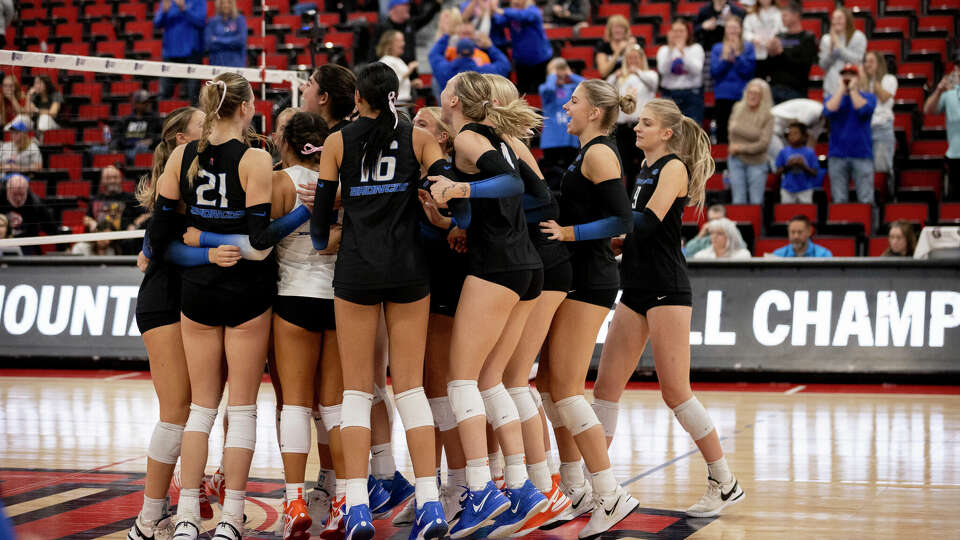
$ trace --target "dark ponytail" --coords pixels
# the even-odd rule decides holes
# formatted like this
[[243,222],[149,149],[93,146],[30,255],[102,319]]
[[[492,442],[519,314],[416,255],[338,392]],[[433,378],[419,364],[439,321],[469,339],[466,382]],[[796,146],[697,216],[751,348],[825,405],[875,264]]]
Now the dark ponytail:
[[297,159],[305,163],[312,164],[318,163],[321,155],[319,151],[329,133],[327,125],[318,114],[307,112],[297,112],[286,123],[281,134],[282,141],[288,145],[296,155]]
[[392,101],[395,101],[398,90],[399,82],[394,70],[381,62],[374,62],[363,67],[357,74],[357,90],[359,94],[369,105],[372,110],[379,112],[373,129],[368,135],[363,157],[363,171],[369,176],[376,166],[382,152],[387,149],[396,137],[396,126],[399,119]]

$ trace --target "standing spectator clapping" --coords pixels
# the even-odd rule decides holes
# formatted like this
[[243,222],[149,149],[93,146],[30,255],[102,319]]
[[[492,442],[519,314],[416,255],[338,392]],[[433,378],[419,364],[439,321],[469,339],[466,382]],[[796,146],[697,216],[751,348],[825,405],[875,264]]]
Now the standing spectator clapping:
[[401,57],[405,48],[405,39],[403,33],[391,29],[383,34],[377,46],[377,54],[379,61],[391,67],[397,75],[399,82],[397,100],[401,102],[410,102],[412,98],[412,88],[420,88],[423,84],[418,78],[411,81],[415,74],[418,66],[418,61],[405,62]]
[[27,94],[26,108],[29,113],[36,116],[36,125],[39,132],[59,128],[56,120],[63,102],[63,96],[54,86],[49,76],[45,75],[39,75],[35,77],[34,82]]
[[[465,38],[458,39],[456,48],[457,56],[452,60],[447,60],[445,54],[450,36],[443,35],[434,45],[430,52],[429,57],[434,79],[440,88],[445,88],[447,82],[457,74],[468,71],[475,71],[481,73],[493,73],[506,76],[510,73],[510,63],[506,56],[493,45],[489,38],[485,36],[478,36],[478,42]],[[476,48],[482,49],[491,60],[489,64],[478,66],[474,58]]]
[[741,99],[745,87],[754,75],[756,65],[753,44],[743,42],[741,21],[735,16],[727,16],[724,27],[725,31],[723,40],[713,46],[711,53],[710,71],[714,84],[715,105],[714,110],[717,142],[722,144],[728,141],[728,122],[734,103]]
[[859,67],[854,64],[847,64],[840,71],[841,80],[839,90],[826,98],[823,114],[830,122],[830,131],[828,157],[828,165],[833,201],[839,203],[847,202],[849,183],[852,177],[855,184],[858,202],[874,204],[874,186],[873,149],[870,123],[878,100],[873,93],[861,91],[860,80],[862,76]]
[[757,77],[766,78],[768,71],[768,48],[777,35],[785,31],[780,10],[774,0],[755,0],[743,22],[743,39],[753,44],[757,63]]
[[785,0],[781,12],[782,20],[785,30],[768,44],[769,67],[768,76],[774,100],[777,104],[794,99],[806,98],[810,70],[817,56],[816,40],[813,34],[803,29],[801,22],[802,9],[797,0]]
[[711,0],[700,9],[694,21],[694,32],[695,40],[706,50],[711,50],[714,45],[722,41],[725,34],[724,25],[728,16],[735,15],[742,21],[746,14],[744,9],[738,6],[731,0]]
[[617,89],[620,95],[633,95],[637,104],[635,111],[630,115],[620,110],[615,129],[615,135],[626,178],[627,193],[632,193],[644,154],[636,145],[636,135],[633,129],[638,120],[639,112],[647,102],[655,98],[659,83],[659,76],[656,70],[650,69],[645,53],[640,45],[632,44],[624,52],[622,66],[608,77],[607,81]]
[[547,64],[553,55],[553,48],[546,36],[541,11],[533,0],[510,0],[510,7],[502,8],[494,2],[493,8],[493,27],[509,28],[513,61],[517,78],[516,85],[520,94],[536,92],[539,86],[545,81]]
[[[205,0],[160,0],[154,18],[154,27],[163,30],[162,53],[164,62],[199,64],[202,60],[204,31],[206,24],[207,4]],[[194,103],[199,97],[199,81],[195,79],[186,79],[181,94],[186,99]],[[159,91],[161,99],[169,99],[173,97],[176,79],[161,78]]]
[[946,200],[960,201],[960,68],[955,68],[953,72],[946,76],[940,81],[935,90],[927,99],[924,104],[924,113],[928,114],[945,113],[947,132],[947,137],[949,144],[946,154],[946,158],[948,169],[948,180]]
[[581,76],[573,73],[565,59],[558,57],[548,63],[546,80],[538,89],[543,111],[543,127],[540,139],[540,146],[544,154],[544,164],[541,168],[547,181],[553,183],[552,188],[559,188],[558,181],[564,170],[575,158],[579,150],[579,141],[577,137],[568,133],[567,128],[570,119],[563,107],[569,100],[578,84],[584,80]]
[[819,65],[825,72],[823,88],[825,94],[833,94],[839,90],[840,72],[844,65],[851,63],[860,65],[866,52],[867,42],[866,36],[854,26],[853,14],[848,8],[840,7],[832,13],[829,33],[821,37],[819,51]]
[[613,15],[608,19],[603,38],[595,47],[595,65],[602,78],[606,78],[622,65],[624,55],[628,48],[636,44],[636,40],[631,34],[630,24],[622,15]]
[[704,48],[699,44],[693,42],[688,23],[682,19],[677,19],[672,24],[667,37],[667,44],[660,47],[657,53],[657,67],[661,77],[662,97],[673,100],[684,116],[692,118],[698,125],[702,125],[704,114],[703,77],[702,71],[705,58]]
[[894,114],[893,110],[895,97],[898,87],[897,77],[888,73],[886,63],[882,53],[871,51],[866,54],[863,67],[863,77],[860,90],[876,94],[877,103],[871,122],[875,172],[887,173],[892,181],[896,140],[894,132]]
[[733,204],[762,204],[767,180],[768,166],[767,152],[773,133],[772,99],[769,85],[761,79],[754,79],[748,85],[742,99],[734,106],[729,120],[730,134],[729,156],[728,164]]
[[238,11],[236,0],[216,0],[216,14],[207,24],[205,32],[205,49],[209,55],[210,65],[237,67],[246,67],[248,63],[247,52],[247,25],[244,15]]

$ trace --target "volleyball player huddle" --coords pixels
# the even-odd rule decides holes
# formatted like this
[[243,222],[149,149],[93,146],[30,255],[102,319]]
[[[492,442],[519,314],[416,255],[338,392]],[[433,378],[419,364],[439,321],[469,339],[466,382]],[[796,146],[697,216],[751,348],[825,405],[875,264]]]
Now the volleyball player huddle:
[[[247,80],[228,72],[208,83],[201,95],[201,127],[165,126],[163,152],[156,155],[152,187],[142,198],[155,212],[145,243],[150,259],[137,310],[161,407],[161,420],[151,440],[144,507],[127,538],[151,538],[160,525],[167,486],[179,455],[181,488],[174,539],[198,538],[206,512],[201,504],[208,440],[225,382],[229,385],[222,477],[214,489],[223,509],[214,538],[241,538],[244,494],[256,436],[256,394],[268,354],[276,367],[280,408],[278,431],[286,484],[282,536],[369,539],[375,534],[375,522],[409,501],[392,522],[412,526],[409,538],[502,538],[518,536],[592,512],[580,538],[603,534],[640,504],[615,479],[606,449],[616,430],[617,403],[649,337],[665,401],[704,453],[710,471],[706,494],[687,514],[710,517],[744,496],[727,466],[711,419],[689,389],[690,286],[685,273],[679,234],[683,206],[703,203],[705,180],[714,172],[706,134],[669,101],[655,100],[644,106],[635,132],[647,158],[634,194],[625,193],[616,142],[608,136],[621,108],[630,114],[636,103],[599,79],[581,83],[564,108],[582,150],[562,178],[560,200],[555,199],[526,143],[542,120],[504,77],[466,72],[451,79],[441,94],[441,107],[421,109],[412,123],[395,110],[398,79],[388,66],[373,62],[354,75],[338,66],[322,66],[303,88],[304,110],[288,116],[279,137],[284,169],[272,173],[269,153],[249,147],[254,95]],[[413,486],[396,470],[389,444],[391,412],[383,359],[388,357],[395,405],[405,430],[415,477]],[[603,351],[593,407],[584,399],[584,385],[597,335],[622,286],[623,294]],[[315,491],[303,493],[312,416],[316,421],[322,471]],[[500,480],[492,475],[487,450],[499,447],[505,463]],[[552,423],[562,463],[553,471],[547,461]],[[626,234],[620,270],[609,240]],[[536,392],[527,385],[531,366],[540,357]],[[440,480],[441,447],[448,463],[447,483]]]

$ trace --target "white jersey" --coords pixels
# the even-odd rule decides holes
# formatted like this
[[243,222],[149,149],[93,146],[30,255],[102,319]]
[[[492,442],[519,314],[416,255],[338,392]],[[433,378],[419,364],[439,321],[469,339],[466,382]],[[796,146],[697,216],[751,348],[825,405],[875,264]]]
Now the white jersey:
[[[282,240],[276,247],[278,266],[278,296],[295,296],[328,299],[333,299],[334,293],[332,284],[337,256],[333,254],[320,254],[313,247],[310,235],[310,225],[309,220]],[[296,188],[318,180],[318,173],[303,166],[296,165],[283,170],[291,179]],[[302,205],[298,197],[294,208]]]

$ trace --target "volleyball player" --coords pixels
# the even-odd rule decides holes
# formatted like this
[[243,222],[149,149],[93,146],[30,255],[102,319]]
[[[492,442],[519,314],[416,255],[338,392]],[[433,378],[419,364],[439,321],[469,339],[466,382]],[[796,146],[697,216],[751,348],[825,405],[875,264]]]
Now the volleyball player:
[[343,233],[334,276],[335,317],[342,322],[337,333],[345,382],[340,426],[343,445],[351,451],[345,454],[347,481],[345,538],[367,540],[374,535],[367,488],[371,411],[374,387],[374,345],[381,308],[385,313],[396,405],[404,424],[416,479],[416,520],[410,538],[438,538],[446,534],[448,528],[439,500],[434,471],[433,421],[422,385],[426,329],[429,312],[429,289],[426,262],[418,241],[417,196],[420,164],[428,164],[439,173],[442,154],[433,136],[397,116],[395,102],[399,81],[390,67],[378,62],[367,65],[358,72],[356,102],[360,118],[327,138],[322,155],[311,230],[315,249],[325,249],[337,187],[342,185]]
[[[139,254],[146,263],[145,274],[138,293],[136,308],[137,323],[147,350],[152,379],[159,403],[160,419],[154,430],[149,444],[143,506],[128,534],[128,540],[151,540],[165,512],[165,503],[175,466],[180,454],[182,432],[189,413],[190,387],[180,328],[180,272],[172,263],[185,262],[161,256],[152,256],[149,244],[145,239],[144,245],[146,253]],[[184,107],[171,112],[164,121],[160,140],[154,151],[152,170],[138,188],[137,197],[140,205],[149,211],[153,210],[157,195],[157,182],[172,151],[178,146],[197,139],[201,136],[205,113],[193,107]],[[240,259],[239,250],[231,245],[216,249],[224,256],[210,256],[200,251],[201,263],[214,262],[230,265]],[[209,519],[213,514],[209,501],[201,511]]]
[[[543,279],[542,263],[526,231],[522,205],[523,183],[515,169],[518,158],[498,134],[526,136],[528,127],[540,119],[526,104],[515,101],[503,107],[493,105],[489,81],[476,72],[464,72],[451,79],[441,94],[444,119],[456,134],[454,163],[460,183],[433,176],[432,194],[439,204],[454,198],[471,198],[472,215],[467,234],[468,269],[452,329],[448,394],[467,462],[466,476],[468,492],[462,504],[462,515],[450,533],[455,539],[471,535],[493,518],[492,529],[483,532],[494,538],[514,533],[548,504],[545,498],[529,480],[524,464],[517,408],[501,382],[481,392],[477,383],[482,369],[500,340],[519,334],[540,293]],[[515,432],[504,439],[506,497],[495,487],[487,463],[486,419],[496,431],[505,426]]]
[[[583,538],[604,532],[626,517],[639,504],[616,480],[607,454],[603,430],[593,410],[584,398],[584,386],[598,332],[618,293],[619,279],[617,264],[610,247],[610,238],[630,231],[630,208],[622,180],[622,170],[615,140],[610,135],[620,109],[629,114],[635,109],[635,101],[631,95],[620,96],[612,85],[599,79],[580,83],[563,109],[569,117],[568,132],[579,137],[581,150],[561,180],[560,221],[548,220],[541,223],[542,229],[550,238],[568,242],[572,251],[573,281],[572,290],[557,309],[548,337],[549,396],[544,396],[545,410],[554,412],[552,421],[557,431],[561,457],[582,454],[591,478],[591,486],[584,481],[579,461],[568,461],[560,467],[568,497],[575,502],[589,498],[587,488],[592,487],[595,503],[590,521],[578,534]],[[573,438],[577,450],[572,449],[567,434]]]
[[[256,395],[263,370],[270,324],[270,308],[275,292],[275,279],[271,261],[242,260],[230,268],[202,266],[184,269],[181,302],[181,326],[191,389],[191,410],[184,430],[181,461],[181,489],[175,537],[186,539],[200,536],[199,490],[207,455],[208,436],[216,417],[221,390],[221,360],[226,352],[227,378],[230,388],[227,410],[228,422],[223,462],[226,486],[222,515],[215,534],[228,539],[241,537],[245,488],[256,437]],[[159,195],[151,241],[156,237],[162,246],[177,232],[171,223],[181,200],[186,204],[186,223],[204,231],[232,234],[248,232],[251,246],[257,250],[272,244],[277,228],[270,228],[270,179],[272,163],[268,152],[248,147],[251,120],[254,114],[254,96],[249,83],[236,73],[223,73],[207,84],[199,97],[206,116],[200,140],[177,148],[171,155],[158,184]]]
[[684,116],[672,101],[656,99],[644,105],[635,128],[637,146],[644,151],[645,158],[633,195],[633,227],[624,242],[622,268],[623,295],[617,307],[603,348],[595,390],[595,402],[601,402],[600,418],[608,435],[613,437],[620,397],[649,339],[653,349],[654,361],[663,400],[695,442],[707,463],[708,485],[704,496],[685,512],[692,517],[710,517],[719,514],[725,507],[744,500],[745,494],[727,465],[716,429],[708,413],[692,392],[689,379],[690,355],[689,339],[692,298],[690,283],[686,273],[680,234],[683,208],[688,205],[703,206],[706,180],[715,172],[708,136],[693,120]]

